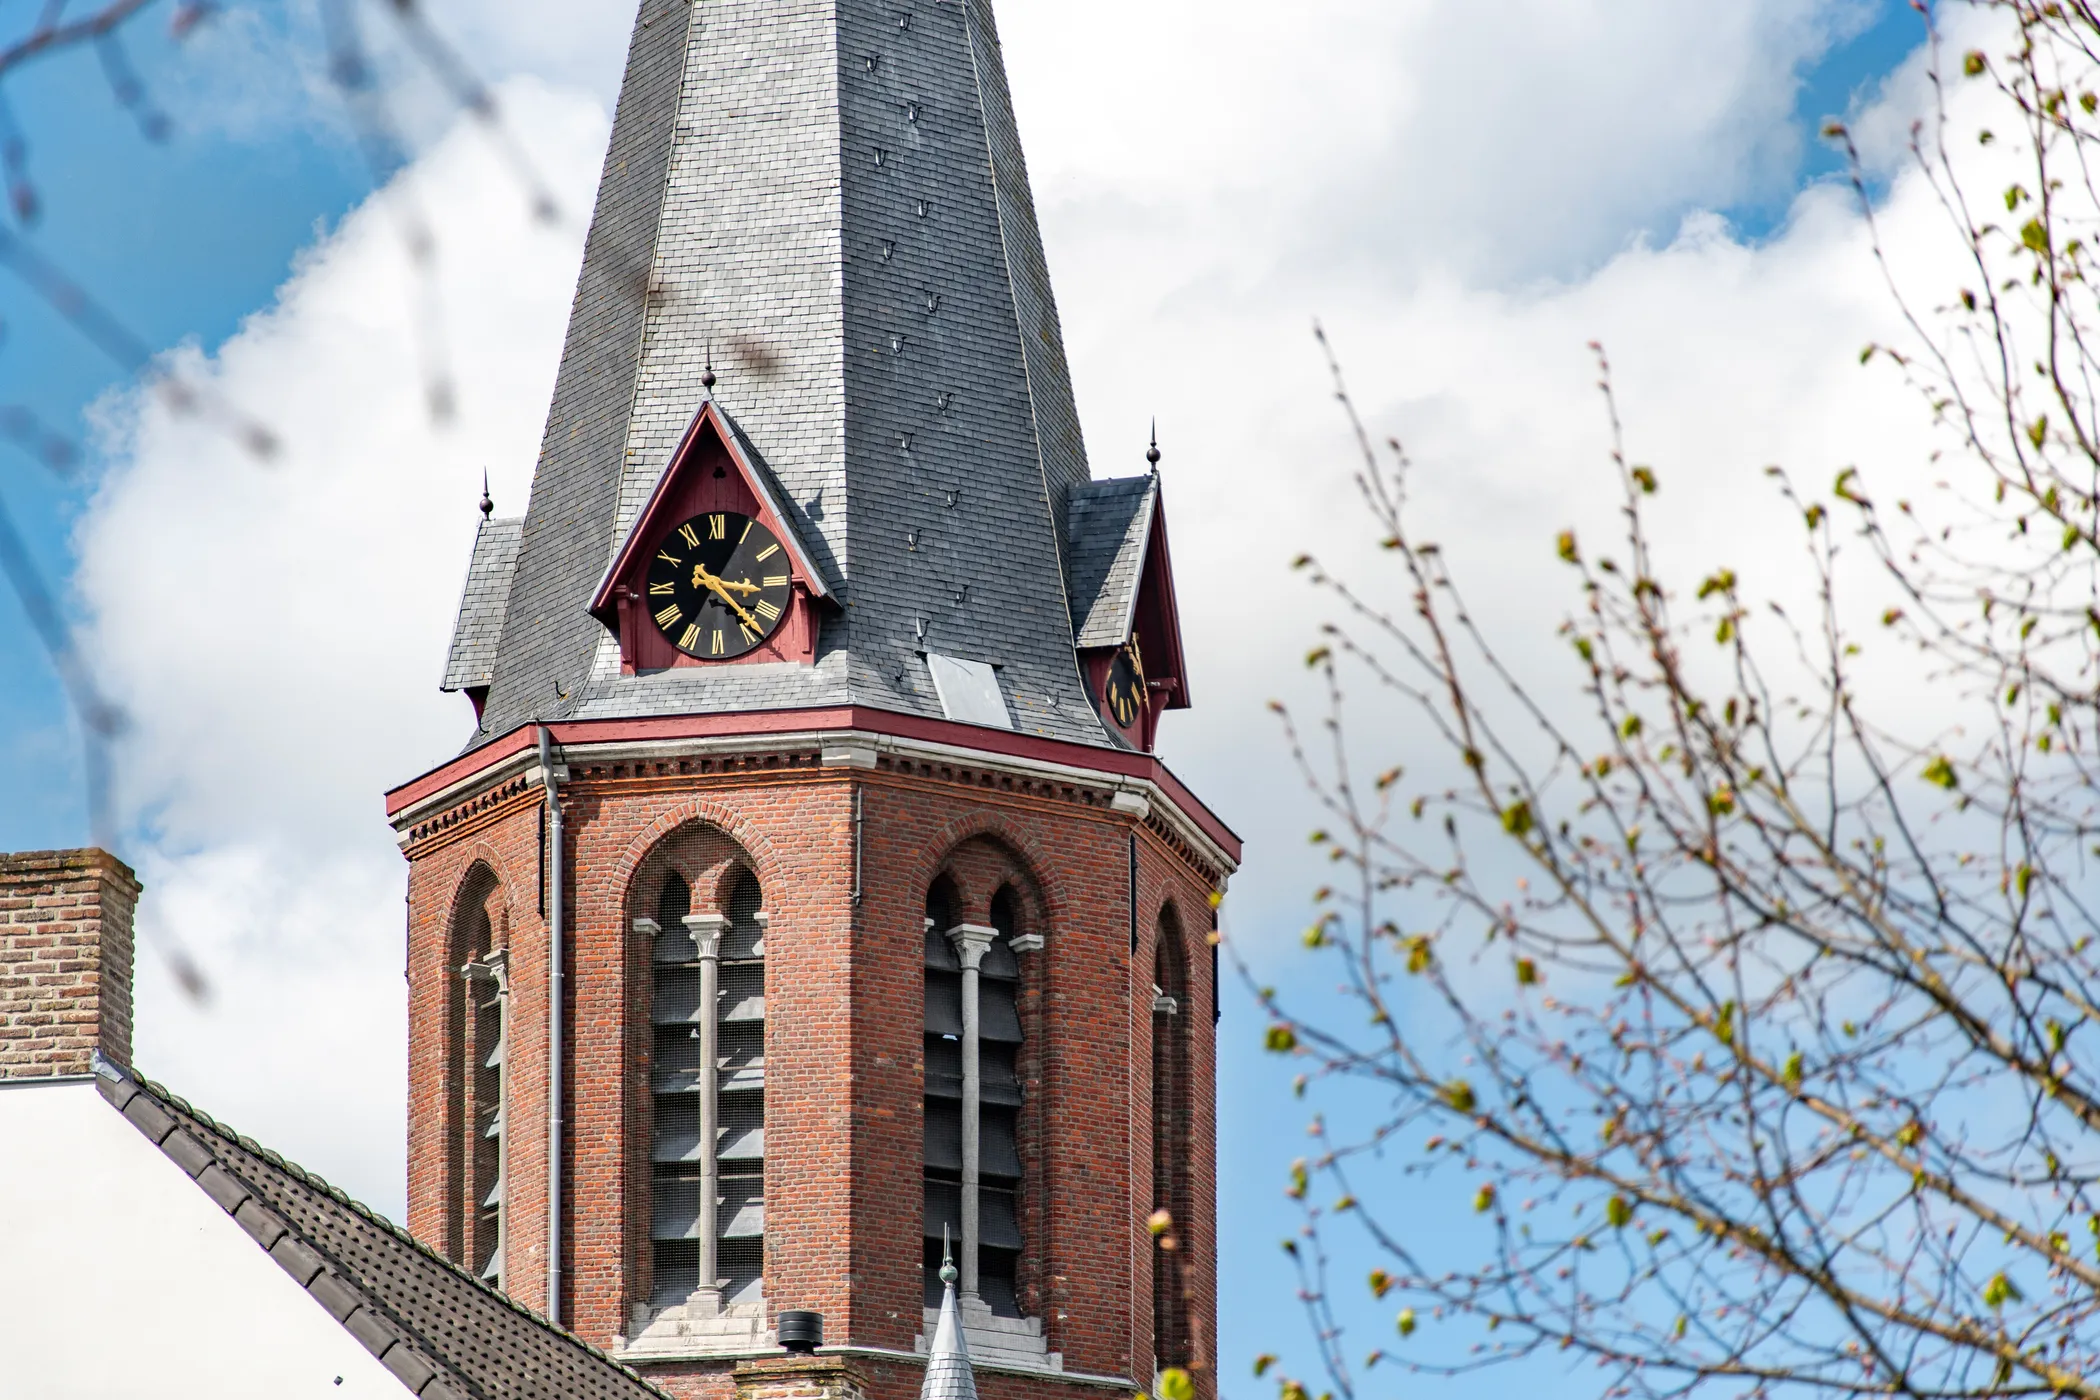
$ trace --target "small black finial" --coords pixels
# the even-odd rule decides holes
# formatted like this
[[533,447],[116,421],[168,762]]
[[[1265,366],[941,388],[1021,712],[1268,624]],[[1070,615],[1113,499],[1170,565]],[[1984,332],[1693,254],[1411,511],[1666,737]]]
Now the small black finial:
[[1146,459],[1155,473],[1162,456],[1158,446],[1157,440],[1156,417],[1152,423],[1150,444],[1146,453]]
[[704,389],[711,393],[717,382],[717,377],[712,367],[711,344],[707,349],[701,381]]
[[484,469],[484,490],[478,508],[486,521],[491,516],[494,508],[489,486],[487,470]]

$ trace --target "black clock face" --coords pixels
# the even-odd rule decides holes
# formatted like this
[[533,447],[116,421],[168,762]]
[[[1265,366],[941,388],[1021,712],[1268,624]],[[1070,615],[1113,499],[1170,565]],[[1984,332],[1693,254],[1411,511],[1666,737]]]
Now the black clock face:
[[1131,647],[1126,646],[1115,654],[1107,673],[1103,687],[1103,700],[1109,712],[1119,725],[1127,729],[1134,726],[1146,706],[1146,688],[1144,679]]
[[645,605],[663,636],[685,654],[708,660],[736,658],[762,644],[780,625],[791,602],[790,571],[785,552],[776,536],[756,519],[734,512],[700,514],[675,527],[660,540],[648,571]]

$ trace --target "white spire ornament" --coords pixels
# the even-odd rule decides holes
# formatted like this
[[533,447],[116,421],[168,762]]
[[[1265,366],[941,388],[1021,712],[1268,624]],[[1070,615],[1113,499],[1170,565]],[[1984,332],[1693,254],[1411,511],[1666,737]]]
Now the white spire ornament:
[[920,1400],[978,1400],[973,1371],[968,1355],[959,1318],[955,1288],[958,1272],[949,1256],[947,1232],[943,1230],[943,1260],[939,1273],[943,1286],[943,1298],[937,1324],[930,1348]]

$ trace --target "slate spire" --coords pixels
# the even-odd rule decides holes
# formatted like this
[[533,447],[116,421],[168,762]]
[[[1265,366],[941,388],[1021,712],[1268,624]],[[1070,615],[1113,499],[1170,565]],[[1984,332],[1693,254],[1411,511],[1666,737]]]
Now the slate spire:
[[[1069,499],[1090,477],[989,0],[641,0],[492,672],[480,743],[536,720],[858,705],[938,718],[946,714],[925,654],[990,664],[1016,730],[1091,744],[1111,743],[1084,691],[1074,641],[1064,530]],[[824,607],[813,664],[697,665],[623,676],[614,637],[586,608],[701,405],[710,396],[790,518],[785,524],[837,593]]]
[[948,1255],[944,1230],[944,1251],[939,1276],[943,1284],[943,1298],[935,1333],[931,1342],[921,1392],[921,1400],[977,1400],[973,1369],[967,1351],[960,1320],[955,1288],[958,1272]]

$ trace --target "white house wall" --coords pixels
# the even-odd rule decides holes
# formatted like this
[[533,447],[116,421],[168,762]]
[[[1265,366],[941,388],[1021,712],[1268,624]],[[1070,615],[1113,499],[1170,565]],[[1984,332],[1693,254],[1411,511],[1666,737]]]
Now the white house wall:
[[0,1083],[0,1396],[60,1400],[403,1400],[405,1389],[176,1165],[104,1101],[91,1081]]

